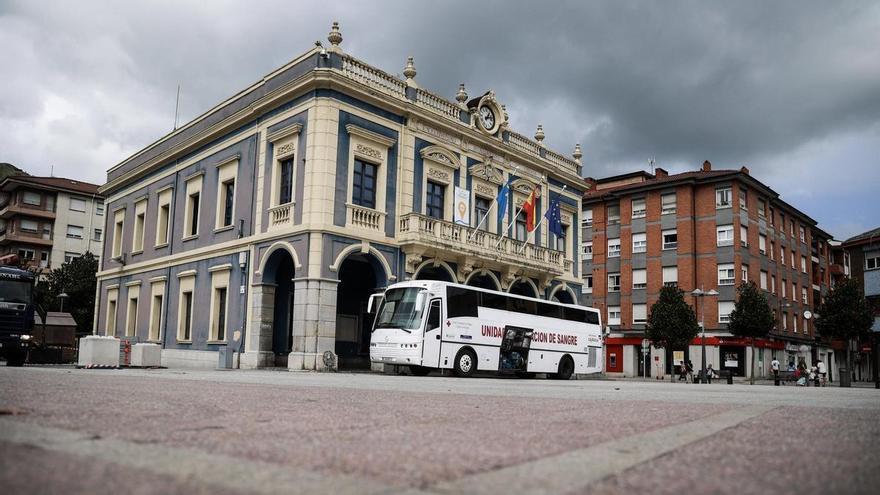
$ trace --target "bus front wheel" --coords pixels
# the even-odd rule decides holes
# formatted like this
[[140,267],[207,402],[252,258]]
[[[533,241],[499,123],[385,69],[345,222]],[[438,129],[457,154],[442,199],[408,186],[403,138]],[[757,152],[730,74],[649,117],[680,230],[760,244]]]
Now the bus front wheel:
[[454,372],[456,376],[463,377],[470,377],[475,373],[477,366],[477,357],[473,350],[469,349],[462,349],[456,356],[454,364]]
[[569,356],[564,356],[560,362],[557,373],[550,375],[551,379],[564,380],[569,380],[574,372],[574,364],[572,358]]

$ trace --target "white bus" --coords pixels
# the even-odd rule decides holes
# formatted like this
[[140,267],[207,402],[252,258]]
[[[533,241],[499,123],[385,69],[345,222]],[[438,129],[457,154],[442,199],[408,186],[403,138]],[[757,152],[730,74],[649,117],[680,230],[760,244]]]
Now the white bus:
[[422,280],[398,283],[388,287],[384,293],[371,296],[367,310],[371,313],[381,299],[381,303],[374,321],[370,347],[371,362],[410,367],[413,374],[424,375],[433,369],[453,369],[457,376],[471,376],[477,371],[509,372],[522,376],[532,376],[536,373],[548,373],[551,378],[568,379],[573,374],[601,372],[602,338],[599,311],[589,307],[559,303],[441,281]]

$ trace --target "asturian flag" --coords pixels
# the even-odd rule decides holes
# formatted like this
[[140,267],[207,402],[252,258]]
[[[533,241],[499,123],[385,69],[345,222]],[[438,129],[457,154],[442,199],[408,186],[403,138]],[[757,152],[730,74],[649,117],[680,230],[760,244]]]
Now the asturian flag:
[[552,200],[549,208],[545,214],[548,224],[548,230],[558,238],[564,237],[564,230],[561,221],[561,212],[559,200],[557,199]]
[[530,194],[524,203],[522,209],[526,214],[526,227],[528,232],[535,230],[535,214],[536,202],[538,195],[538,189],[536,186]]
[[508,198],[510,194],[510,180],[508,180],[503,186],[497,198],[497,204],[498,208],[497,211],[498,225],[503,225],[503,219],[506,217],[507,209]]

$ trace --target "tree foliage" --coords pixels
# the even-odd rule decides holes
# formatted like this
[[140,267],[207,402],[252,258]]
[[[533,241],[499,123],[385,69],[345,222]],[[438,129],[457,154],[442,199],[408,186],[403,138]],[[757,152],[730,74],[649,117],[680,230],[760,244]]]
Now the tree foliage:
[[64,311],[70,313],[76,322],[78,334],[84,334],[91,333],[93,322],[96,291],[96,275],[99,264],[93,254],[88,252],[83,255],[51,271],[47,280],[38,282],[35,291],[35,302],[43,318],[48,311],[61,311],[61,300],[58,296],[62,293],[67,293],[63,306]]
[[873,324],[872,312],[864,296],[859,281],[853,279],[849,279],[831,289],[830,293],[826,296],[817,309],[816,328],[821,335],[845,339],[851,339],[867,333]]
[[761,338],[766,337],[775,325],[775,317],[762,290],[757,287],[754,282],[749,282],[740,285],[737,290],[738,296],[734,309],[730,314],[728,326],[728,330],[734,335],[751,338]]
[[656,346],[671,349],[686,347],[698,334],[700,329],[693,309],[684,299],[684,293],[678,287],[664,286],[661,290],[658,300],[652,306],[647,322],[646,337]]

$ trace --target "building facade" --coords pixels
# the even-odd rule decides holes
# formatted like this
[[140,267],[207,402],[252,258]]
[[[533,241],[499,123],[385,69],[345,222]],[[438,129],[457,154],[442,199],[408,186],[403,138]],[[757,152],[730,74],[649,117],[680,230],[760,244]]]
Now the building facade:
[[[833,359],[831,349],[815,338],[812,315],[830,282],[828,241],[831,237],[816,226],[816,222],[780,198],[778,194],[751,176],[748,170],[714,170],[708,161],[699,171],[670,175],[659,167],[654,174],[638,172],[597,180],[587,178],[588,188],[583,201],[581,261],[585,279],[581,303],[601,309],[612,332],[606,341],[606,371],[611,375],[637,376],[647,374],[658,378],[673,372],[682,356],[701,366],[700,337],[686,350],[651,348],[647,355],[641,351],[648,314],[663,285],[675,285],[684,290],[706,332],[707,362],[717,370],[729,370],[740,377],[749,374],[750,352],[746,339],[735,338],[726,329],[727,318],[734,306],[737,285],[750,280],[764,290],[779,323],[768,339],[759,340],[755,363],[758,376],[765,374],[774,355],[783,363]],[[689,292],[697,289],[718,291],[719,296],[695,298]]]
[[877,369],[872,362],[878,359],[878,354],[875,348],[878,341],[877,336],[880,331],[880,227],[852,237],[842,243],[843,252],[851,262],[851,276],[862,284],[864,294],[874,314],[873,334],[868,338],[863,338],[858,344],[854,366],[854,379],[861,380],[874,381],[875,374]]
[[0,258],[10,259],[14,256],[24,265],[40,270],[47,271],[87,252],[100,256],[102,250],[104,226],[104,199],[98,192],[97,185],[74,180],[54,177],[37,177],[25,175],[13,175],[0,182]]
[[[506,109],[490,90],[471,99],[462,84],[453,102],[418,87],[413,59],[407,60],[402,80],[342,52],[340,31],[334,23],[327,48],[319,45],[109,170],[102,192],[107,195],[107,241],[99,277],[95,332],[162,344],[164,365],[217,366],[217,351],[228,345],[238,353],[240,367],[284,366],[293,369],[322,369],[363,365],[367,362],[371,320],[365,311],[369,294],[397,281],[425,278],[440,279],[576,303],[582,282],[580,267],[574,263],[583,190],[578,149],[571,159],[544,147],[540,126],[533,140],[509,129]],[[558,198],[567,235],[557,239],[540,226],[528,236],[523,217],[511,223],[516,209],[537,188],[539,216]],[[497,215],[494,200],[507,182],[513,192],[504,215]]]

